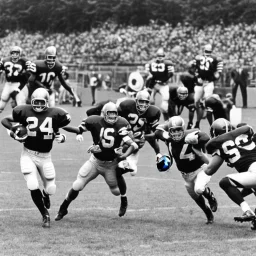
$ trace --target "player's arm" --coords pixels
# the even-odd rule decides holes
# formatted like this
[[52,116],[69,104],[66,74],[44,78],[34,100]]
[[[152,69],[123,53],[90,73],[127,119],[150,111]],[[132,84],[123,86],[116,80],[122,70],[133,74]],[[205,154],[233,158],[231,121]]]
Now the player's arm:
[[209,163],[204,171],[206,175],[211,176],[218,170],[223,163],[224,161],[218,154],[214,154]]
[[76,102],[80,102],[80,100],[78,96],[77,95],[73,90],[66,82],[62,76],[62,75],[60,72],[58,75],[58,78],[62,86],[75,98]]
[[1,123],[6,129],[11,130],[12,126],[12,124],[14,121],[12,116],[10,115],[2,119]]
[[159,139],[165,142],[165,141],[169,139],[170,137],[168,133],[164,127],[164,125],[161,125],[157,126],[154,135],[155,133],[155,138],[158,139]]

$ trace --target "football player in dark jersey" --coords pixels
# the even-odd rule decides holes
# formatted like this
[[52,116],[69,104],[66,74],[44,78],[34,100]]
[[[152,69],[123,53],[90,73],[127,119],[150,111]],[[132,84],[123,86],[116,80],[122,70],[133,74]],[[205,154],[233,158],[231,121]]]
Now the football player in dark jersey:
[[27,93],[28,100],[36,88],[45,88],[49,92],[50,98],[49,102],[49,106],[55,106],[55,96],[52,87],[54,81],[57,76],[61,84],[74,98],[76,102],[80,102],[80,100],[76,94],[70,86],[64,81],[63,75],[66,71],[66,67],[61,64],[57,59],[57,49],[53,46],[49,46],[45,52],[45,60],[37,60],[29,65],[28,69],[31,74],[29,78],[29,85],[27,89]]
[[[185,132],[185,123],[183,119],[179,116],[174,116],[169,119],[168,123],[163,124],[158,126],[155,133],[156,137],[165,142],[168,148],[169,153],[171,158],[173,157],[176,163],[178,169],[181,173],[183,178],[185,181],[185,185],[188,193],[191,197],[204,212],[207,218],[206,224],[212,224],[214,220],[213,212],[217,211],[217,201],[209,187],[205,188],[202,195],[198,195],[195,191],[195,182],[196,182],[198,173],[199,173],[206,168],[206,165],[209,161],[207,157],[204,153],[205,145],[210,139],[206,133],[202,132],[197,129],[187,130]],[[190,139],[191,134],[197,138],[192,141]],[[208,200],[210,207],[206,205],[204,197]]]
[[168,107],[168,114],[169,118],[173,116],[180,115],[181,115],[182,112],[184,108],[184,105],[189,111],[189,121],[187,127],[187,129],[191,129],[193,125],[193,121],[195,109],[194,98],[194,93],[189,93],[187,87],[183,86],[178,86],[180,87],[170,87],[169,91],[170,95]]
[[212,175],[220,168],[224,161],[227,162],[228,167],[234,167],[238,173],[232,173],[221,179],[219,183],[220,186],[234,203],[241,207],[243,214],[241,217],[234,217],[235,221],[243,222],[250,221],[252,222],[252,229],[256,229],[255,214],[248,204],[244,199],[243,195],[239,189],[248,189],[256,187],[256,146],[253,139],[254,135],[254,132],[250,126],[244,125],[238,128],[234,129],[228,120],[221,118],[214,121],[211,126],[210,131],[212,139],[207,143],[206,148],[208,153],[212,154],[212,158],[206,169],[198,175],[197,183],[195,187],[198,194],[202,192],[210,180]]
[[22,52],[21,48],[17,46],[12,46],[10,52],[10,57],[3,58],[0,62],[0,71],[4,71],[6,79],[4,87],[2,91],[0,103],[0,113],[3,111],[6,105],[11,98],[15,103],[13,107],[16,105],[22,105],[26,103],[25,94],[21,91],[27,82],[28,78],[28,74],[27,74],[26,70],[30,63],[27,59],[21,56]]
[[164,119],[168,121],[168,111],[169,89],[169,79],[173,76],[174,72],[174,64],[169,60],[165,59],[165,55],[164,51],[161,47],[157,52],[156,55],[156,59],[150,62],[145,65],[145,69],[149,72],[149,75],[146,82],[146,87],[148,87],[154,91],[151,94],[151,103],[154,104],[155,100],[155,96],[158,92],[161,96],[162,100],[161,106],[160,107],[163,114]]
[[[59,129],[70,123],[70,115],[64,110],[60,108],[55,108],[48,107],[49,95],[45,89],[41,88],[35,90],[31,97],[31,105],[23,105],[13,108],[12,117],[3,118],[2,122],[3,126],[10,130],[11,137],[20,142],[24,143],[20,161],[21,171],[27,183],[27,187],[30,191],[32,199],[43,217],[43,227],[50,227],[50,218],[48,210],[50,207],[50,200],[49,196],[54,195],[56,191],[55,176],[55,169],[51,159],[51,151],[54,140],[61,143],[65,142],[66,138],[64,134],[59,134]],[[27,136],[23,137],[20,137],[16,130],[16,126],[12,126],[12,122],[16,122],[27,128]],[[43,184],[43,194],[41,191],[39,185],[38,176],[40,176]]]
[[[60,207],[57,215],[55,219],[57,221],[61,220],[68,212],[68,206],[78,195],[90,181],[94,179],[99,175],[103,176],[113,195],[118,196],[120,195],[120,191],[118,187],[116,176],[116,169],[119,161],[126,159],[132,152],[138,148],[138,146],[131,138],[128,134],[128,128],[129,124],[126,119],[118,116],[117,108],[115,104],[111,102],[105,104],[102,110],[103,116],[97,116],[93,115],[83,120],[79,127],[65,127],[65,130],[77,134],[77,141],[83,141],[82,133],[86,131],[90,131],[93,139],[93,145],[87,150],[91,154],[90,158],[80,169],[76,179]],[[124,153],[121,144],[126,144],[128,148]]]
[[196,127],[199,128],[200,122],[203,116],[204,111],[200,106],[200,102],[206,98],[213,94],[214,86],[214,82],[220,78],[220,75],[223,69],[223,62],[221,57],[218,57],[212,54],[212,45],[208,44],[204,46],[204,54],[200,55],[197,55],[193,61],[193,65],[195,69],[195,75],[197,79],[196,85],[194,89],[195,93],[195,103],[197,114],[197,120]]

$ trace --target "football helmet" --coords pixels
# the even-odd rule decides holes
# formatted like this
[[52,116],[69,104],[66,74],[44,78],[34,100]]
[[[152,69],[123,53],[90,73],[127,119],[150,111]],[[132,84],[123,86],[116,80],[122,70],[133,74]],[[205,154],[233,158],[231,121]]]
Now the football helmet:
[[174,116],[170,118],[168,122],[168,129],[169,135],[173,141],[179,141],[184,137],[185,133],[185,121],[179,116]]
[[47,47],[47,48],[45,52],[45,56],[47,65],[49,68],[53,68],[54,67],[57,55],[57,51],[55,46],[51,46]]
[[147,90],[143,90],[138,92],[135,99],[136,103],[136,107],[139,113],[141,114],[143,113],[149,108],[150,104],[150,95],[148,91]]
[[220,119],[216,119],[212,124],[210,128],[210,136],[213,138],[225,133],[229,132],[234,129],[233,128],[230,122],[227,120],[223,118],[218,118]]
[[164,172],[168,171],[172,164],[172,158],[169,158],[171,157],[167,155],[163,155],[157,162],[157,168],[159,171],[160,172]]
[[204,55],[207,56],[211,55],[212,51],[212,45],[210,44],[206,44],[204,47]]
[[39,112],[45,111],[49,106],[48,107],[49,97],[49,93],[43,88],[38,88],[32,93],[31,98],[31,104],[34,111]]
[[177,89],[177,95],[180,100],[185,100],[188,96],[188,89],[184,86],[179,86]]
[[117,121],[118,117],[118,113],[116,104],[112,102],[109,102],[105,104],[102,109],[102,116],[103,116],[105,121],[108,123],[113,124]]
[[22,51],[22,49],[18,46],[13,46],[12,48],[11,46],[10,53],[12,62],[16,62],[20,59]]
[[163,62],[163,61],[165,57],[165,53],[163,49],[164,48],[159,48],[157,51],[156,56],[156,60],[159,62]]

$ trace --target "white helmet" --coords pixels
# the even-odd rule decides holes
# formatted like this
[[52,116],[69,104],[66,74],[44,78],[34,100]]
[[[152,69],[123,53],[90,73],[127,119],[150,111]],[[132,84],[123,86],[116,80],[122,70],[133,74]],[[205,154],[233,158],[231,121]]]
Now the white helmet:
[[11,46],[10,53],[12,62],[16,62],[20,59],[22,51],[22,49],[18,46],[13,46],[12,48]]
[[188,96],[188,89],[184,86],[179,86],[177,89],[177,95],[180,100],[185,100]]
[[212,45],[210,44],[206,44],[204,47],[204,55],[207,56],[211,55],[212,51]]
[[116,104],[112,102],[109,102],[105,104],[102,109],[102,116],[103,116],[105,121],[108,123],[113,124],[117,121],[118,117],[118,113]]
[[38,88],[32,93],[31,100],[31,104],[34,111],[39,112],[45,111],[49,106],[48,107],[49,98],[49,94],[46,89],[42,88]]
[[143,113],[149,108],[150,104],[150,95],[148,91],[146,90],[142,90],[137,93],[135,101],[136,101],[136,107],[139,113],[141,114]]
[[170,118],[168,122],[168,129],[169,135],[172,139],[173,140],[177,142],[181,140],[184,137],[185,133],[185,121],[179,116],[174,116]]
[[55,46],[50,46],[46,48],[45,54],[46,62],[49,68],[53,68],[54,67],[57,55],[57,51]]

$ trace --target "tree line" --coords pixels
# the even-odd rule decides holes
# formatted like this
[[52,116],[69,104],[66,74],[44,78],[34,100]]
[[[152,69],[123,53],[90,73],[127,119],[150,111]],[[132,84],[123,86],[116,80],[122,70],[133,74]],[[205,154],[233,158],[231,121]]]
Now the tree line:
[[256,14],[256,0],[0,0],[0,36],[4,36],[7,31],[24,30],[30,33],[38,31],[42,33],[53,33],[57,32],[64,33],[80,32],[89,30],[93,27],[102,26],[104,23],[109,22],[125,26],[129,25],[138,26],[149,24],[152,20],[163,24],[168,23],[175,26],[179,23],[187,22],[198,27],[202,27],[207,25],[218,24],[221,22],[225,25],[236,23],[244,22],[249,24],[254,22],[254,18]]

